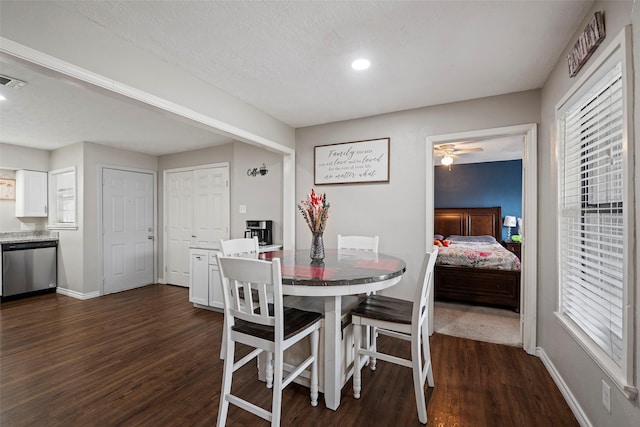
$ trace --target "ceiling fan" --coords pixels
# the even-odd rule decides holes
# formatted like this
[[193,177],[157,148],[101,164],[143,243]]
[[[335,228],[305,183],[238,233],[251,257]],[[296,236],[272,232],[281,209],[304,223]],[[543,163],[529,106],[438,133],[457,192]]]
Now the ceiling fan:
[[475,148],[461,149],[456,148],[457,144],[442,144],[434,147],[435,154],[442,157],[441,162],[444,166],[449,166],[453,163],[453,159],[459,155],[464,154],[483,151],[483,149],[479,147]]

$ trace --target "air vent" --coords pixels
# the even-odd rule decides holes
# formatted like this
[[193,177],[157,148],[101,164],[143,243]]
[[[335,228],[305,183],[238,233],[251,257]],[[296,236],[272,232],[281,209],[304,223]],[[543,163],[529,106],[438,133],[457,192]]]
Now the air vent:
[[8,76],[2,75],[0,75],[0,85],[3,86],[11,88],[18,89],[24,86],[26,83],[17,79]]

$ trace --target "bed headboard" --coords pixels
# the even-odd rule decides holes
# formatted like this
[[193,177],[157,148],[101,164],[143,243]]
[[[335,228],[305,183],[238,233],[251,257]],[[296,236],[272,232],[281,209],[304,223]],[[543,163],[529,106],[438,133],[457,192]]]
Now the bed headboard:
[[490,235],[495,237],[499,243],[502,239],[502,224],[501,207],[492,207],[488,208],[434,208],[434,234],[440,234],[446,237],[450,235],[476,236],[477,235]]

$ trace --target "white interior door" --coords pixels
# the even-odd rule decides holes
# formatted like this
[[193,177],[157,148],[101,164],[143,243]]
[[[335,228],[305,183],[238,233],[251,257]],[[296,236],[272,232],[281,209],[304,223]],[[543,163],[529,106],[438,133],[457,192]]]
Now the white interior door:
[[104,294],[130,289],[152,283],[154,276],[153,272],[154,248],[154,215],[153,174],[104,168],[103,173],[103,251]]
[[229,206],[229,170],[227,166],[194,170],[195,184],[195,238],[197,245],[204,247],[213,247],[217,248],[220,240],[229,238],[230,211]]
[[189,286],[189,248],[193,245],[195,237],[193,208],[194,202],[194,185],[193,170],[167,173],[166,175],[165,184],[165,202],[167,206],[165,219],[166,229],[165,239],[166,243],[165,270],[165,283],[183,286]]
[[169,172],[165,175],[165,236],[166,248],[164,260],[165,266],[165,283],[183,286],[189,286],[189,247],[196,246],[210,248],[217,248],[220,240],[229,238],[230,218],[229,165],[219,166]]

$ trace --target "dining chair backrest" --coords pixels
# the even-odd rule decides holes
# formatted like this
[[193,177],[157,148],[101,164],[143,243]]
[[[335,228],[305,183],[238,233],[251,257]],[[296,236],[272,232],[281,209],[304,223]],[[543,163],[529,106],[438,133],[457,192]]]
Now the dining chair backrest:
[[[228,257],[218,254],[218,264],[222,281],[223,295],[227,328],[233,328],[237,318],[254,324],[274,327],[274,342],[282,341],[283,333],[282,277],[279,258],[275,258],[271,261],[267,261],[236,256]],[[256,302],[251,296],[252,289],[257,291],[258,297]],[[268,309],[271,301],[273,305],[273,310]]]
[[232,256],[250,258],[258,258],[259,250],[259,243],[258,238],[254,236],[253,238],[240,238],[220,241],[220,246],[223,256]]
[[338,249],[346,249],[363,250],[378,253],[379,236],[356,236],[358,235],[345,236],[338,234],[338,243],[337,245]]
[[420,272],[419,281],[416,291],[416,294],[413,301],[412,322],[413,327],[418,328],[427,320],[428,314],[428,305],[433,283],[432,279],[435,265],[438,253],[438,250],[434,248],[431,252],[427,252],[423,260]]

